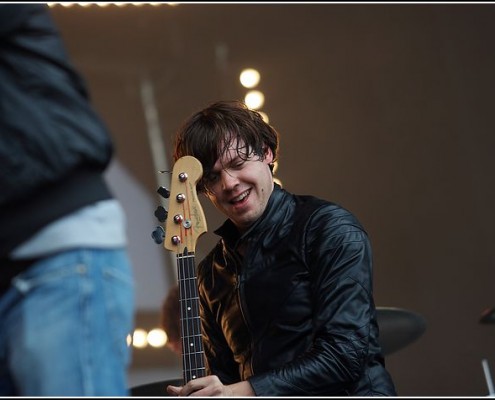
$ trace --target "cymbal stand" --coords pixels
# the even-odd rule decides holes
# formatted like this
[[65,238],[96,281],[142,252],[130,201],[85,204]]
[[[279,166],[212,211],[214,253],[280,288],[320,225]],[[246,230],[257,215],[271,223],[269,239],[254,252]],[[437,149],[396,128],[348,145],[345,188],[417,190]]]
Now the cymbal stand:
[[[482,359],[482,365],[485,377],[486,382],[488,387],[489,397],[495,397],[495,391],[490,371],[487,359]],[[484,324],[491,324],[495,323],[495,307],[487,308],[483,311],[479,320],[479,323]]]
[[493,383],[488,363],[487,359],[482,359],[482,365],[484,373],[488,388],[488,396],[491,397],[495,397],[495,392]]

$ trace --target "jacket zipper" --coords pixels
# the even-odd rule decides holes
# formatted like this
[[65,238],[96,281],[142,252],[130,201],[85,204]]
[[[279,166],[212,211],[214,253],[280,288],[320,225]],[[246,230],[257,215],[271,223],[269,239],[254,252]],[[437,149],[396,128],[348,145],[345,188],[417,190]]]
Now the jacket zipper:
[[237,296],[239,308],[240,312],[246,327],[248,330],[250,338],[250,358],[249,362],[250,370],[251,374],[254,375],[253,360],[253,349],[254,347],[252,338],[253,336],[251,331],[250,326],[244,312],[243,307],[241,291],[241,275],[238,270],[238,264],[244,264],[244,259],[235,254],[237,260],[235,268],[236,270],[236,276],[235,289],[237,292]]

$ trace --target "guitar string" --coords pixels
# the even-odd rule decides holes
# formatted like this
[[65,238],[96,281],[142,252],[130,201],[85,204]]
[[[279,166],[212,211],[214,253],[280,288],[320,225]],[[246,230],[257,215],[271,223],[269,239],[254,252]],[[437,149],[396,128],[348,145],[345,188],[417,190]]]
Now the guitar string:
[[[192,357],[194,356],[191,352],[194,348],[191,349],[191,340],[193,340],[192,344],[194,345],[194,327],[190,325],[191,322],[189,304],[191,298],[190,287],[190,278],[195,277],[195,271],[191,271],[194,275],[191,275],[190,264],[188,262],[189,258],[186,258],[187,272],[185,286],[186,292],[186,299],[185,309],[187,313],[186,320],[187,318],[187,330],[188,336],[187,351],[189,364],[187,370],[190,375],[187,380],[197,377],[197,371],[193,372],[193,366]],[[186,200],[183,204],[183,210],[184,220],[191,221],[190,201],[191,193],[190,180],[188,179],[184,184]],[[186,243],[186,252],[187,250],[187,245],[192,238],[192,231],[193,227],[192,226],[188,229],[184,229],[182,233],[184,237],[184,243]],[[190,253],[186,254],[184,253],[185,257]]]
[[194,252],[188,254],[191,256],[188,258],[189,276],[188,283],[189,281],[189,292],[190,306],[192,311],[192,315],[190,318],[193,341],[193,355],[195,374],[196,377],[204,376],[204,365],[202,343],[200,318],[199,315],[199,296],[196,277]]
[[182,255],[178,255],[178,265],[180,265],[180,277],[181,303],[181,318],[182,322],[181,326],[181,330],[183,337],[183,358],[185,379],[188,380],[197,378],[203,376],[205,370],[202,345],[201,328],[199,314],[199,295],[196,282],[195,271],[194,252],[189,253],[186,249]]
[[189,375],[188,380],[195,379],[196,375],[193,369],[193,353],[192,355],[193,348],[191,345],[194,332],[191,323],[191,312],[190,303],[191,299],[190,288],[190,277],[191,279],[189,264],[189,252],[186,253],[188,254],[184,253],[187,258],[184,259],[185,263],[185,267],[186,275],[185,280],[186,300],[185,308],[187,315],[186,314],[187,332],[187,343],[188,365],[188,371]]
[[[180,241],[178,245],[177,263],[178,269],[178,276],[180,284],[180,300],[181,318],[182,350],[183,376],[184,384],[188,382],[191,378],[190,373],[190,353],[188,344],[189,330],[187,311],[187,300],[188,296],[187,291],[187,272],[184,265],[184,259],[187,255],[187,229],[184,228],[181,222],[179,225],[179,235]],[[181,203],[183,219],[190,217],[186,213],[185,205],[189,202]],[[189,199],[188,186],[186,183],[185,187],[186,195],[186,199]],[[180,178],[178,184],[182,185]]]
[[187,308],[188,312],[189,338],[189,348],[188,348],[190,356],[190,370],[193,378],[197,378],[197,371],[195,368],[195,338],[196,332],[194,328],[193,319],[195,317],[195,313],[190,312],[195,311],[192,306],[194,301],[193,296],[191,285],[193,275],[190,274],[195,272],[191,270],[191,260],[189,257],[186,262],[187,263],[188,275],[187,285],[188,291],[188,301]]
[[183,273],[182,259],[180,254],[177,254],[178,277],[179,279],[180,305],[181,335],[182,353],[183,375],[184,384],[187,383],[188,378],[186,374],[187,368],[187,361],[186,359],[187,355],[185,350],[186,346],[185,339],[186,341],[186,330],[187,328],[185,322],[186,317],[185,314],[184,307],[185,289],[184,285],[185,285]]
[[[193,321],[195,333],[195,352],[196,372],[197,376],[204,376],[204,367],[201,328],[199,313],[199,295],[198,290],[197,283],[196,279],[191,281],[191,289],[193,294],[195,311],[194,314],[195,316]],[[195,270],[194,259],[191,259],[191,267],[195,275]]]

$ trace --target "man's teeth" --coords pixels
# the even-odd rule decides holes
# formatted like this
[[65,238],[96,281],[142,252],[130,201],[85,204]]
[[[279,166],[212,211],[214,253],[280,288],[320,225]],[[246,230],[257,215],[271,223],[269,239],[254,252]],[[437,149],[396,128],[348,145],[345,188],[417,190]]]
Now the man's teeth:
[[248,196],[250,191],[247,191],[245,192],[233,199],[232,200],[233,203],[242,201],[242,200]]

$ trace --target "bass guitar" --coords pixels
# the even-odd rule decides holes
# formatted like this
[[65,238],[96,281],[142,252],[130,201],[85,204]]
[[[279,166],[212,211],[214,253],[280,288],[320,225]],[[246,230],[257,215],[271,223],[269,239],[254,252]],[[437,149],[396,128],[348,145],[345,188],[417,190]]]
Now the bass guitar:
[[196,185],[202,176],[203,170],[201,163],[195,158],[191,156],[184,156],[176,161],[173,168],[171,180],[169,207],[164,239],[164,247],[176,254],[177,274],[178,278],[181,328],[183,380],[184,384],[193,379],[205,376],[205,366],[200,317],[199,312],[199,300],[195,261],[195,249],[198,238],[207,231],[206,221],[203,210],[197,196]]

